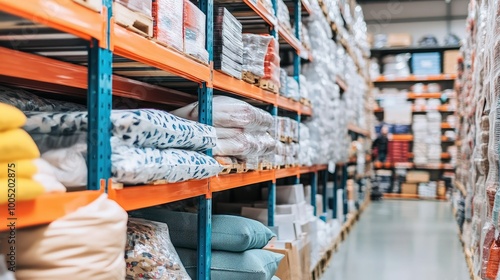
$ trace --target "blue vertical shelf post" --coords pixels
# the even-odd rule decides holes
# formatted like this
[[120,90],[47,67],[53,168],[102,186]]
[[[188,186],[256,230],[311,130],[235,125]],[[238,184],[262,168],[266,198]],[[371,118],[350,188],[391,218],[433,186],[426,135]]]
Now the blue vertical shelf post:
[[112,11],[112,0],[103,0],[103,5],[107,8],[106,41],[105,48],[101,48],[98,40],[92,39],[89,46],[88,55],[88,96],[87,100],[88,116],[88,120],[87,151],[88,172],[87,185],[89,190],[98,190],[100,187],[100,180],[103,179],[107,181],[111,176],[111,147],[110,143],[111,131],[111,124],[110,120],[112,101],[112,52],[110,49],[110,34]]
[[326,223],[326,219],[328,210],[327,211],[328,207],[327,201],[328,203],[327,190],[328,175],[328,170],[324,170],[321,174],[322,195],[323,203],[323,215]]
[[[274,220],[276,204],[276,181],[275,179],[268,184],[268,227],[274,227]],[[278,107],[274,105],[271,108],[271,114],[275,119],[275,126],[277,123]],[[277,25],[272,28],[270,34],[278,41],[278,27]],[[271,0],[273,6],[274,12],[275,17],[278,18],[278,7],[277,0]]]
[[316,217],[317,211],[316,196],[317,192],[318,176],[318,172],[316,171],[311,173],[311,205],[312,205],[314,209],[313,212]]
[[344,222],[347,218],[348,210],[348,201],[347,184],[347,180],[348,176],[347,171],[347,164],[343,164],[342,167],[342,176],[341,187],[343,191],[343,206]]
[[333,180],[334,178],[333,185],[333,191],[332,216],[333,219],[337,219],[338,217],[337,210],[338,208],[337,203],[338,197],[337,199],[338,185],[338,170],[335,165],[335,169],[333,173]]
[[[211,277],[211,239],[212,203],[211,194],[209,197],[203,196],[199,197],[198,220],[198,248],[197,271],[197,280],[210,279]],[[212,125],[212,114],[213,88],[207,86],[207,82],[203,82],[198,91],[198,100],[199,104],[198,108],[199,112],[199,122],[205,124]],[[198,2],[200,10],[206,14],[206,46],[209,56],[209,61],[213,62],[213,15],[214,7],[213,0],[201,0]],[[205,153],[211,157],[213,151],[209,150]],[[210,193],[210,185],[208,190]]]
[[[300,41],[301,40],[300,36],[301,30],[300,31],[301,17],[301,0],[294,0],[294,12],[295,30],[295,34],[296,38]],[[299,91],[300,89],[300,82],[301,64],[300,66],[301,59],[298,53],[294,52],[293,60],[294,64],[294,77],[297,82],[299,85]]]

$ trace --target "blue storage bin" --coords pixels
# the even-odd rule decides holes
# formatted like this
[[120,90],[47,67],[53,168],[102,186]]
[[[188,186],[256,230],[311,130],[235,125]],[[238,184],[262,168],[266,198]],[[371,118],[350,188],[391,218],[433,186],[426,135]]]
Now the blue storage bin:
[[429,52],[427,53],[414,53],[412,56],[412,67],[414,75],[434,75],[441,74],[441,54],[438,52]]

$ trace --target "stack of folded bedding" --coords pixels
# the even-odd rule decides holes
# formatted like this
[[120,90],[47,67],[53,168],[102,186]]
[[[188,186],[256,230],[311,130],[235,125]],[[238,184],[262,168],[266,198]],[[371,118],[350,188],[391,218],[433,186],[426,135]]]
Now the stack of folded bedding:
[[[245,280],[249,279],[264,280],[277,279],[273,277],[283,256],[263,249],[275,234],[260,222],[242,217],[225,215],[213,215],[212,220],[212,241],[211,278],[221,280]],[[174,245],[182,263],[188,274],[194,279],[196,278],[197,258],[197,214],[181,212],[175,212],[156,207],[134,211],[130,214],[134,217],[152,220],[157,222],[166,223],[170,228],[170,236],[172,244]]]
[[40,153],[32,138],[21,127],[26,121],[26,116],[18,109],[8,104],[0,103],[0,111],[3,115],[0,119],[0,182],[2,182],[2,187],[0,193],[0,203],[5,203],[33,199],[44,193],[53,192],[66,192],[65,188],[55,177],[54,171],[50,165],[40,158]]
[[[268,132],[274,124],[274,119],[270,114],[245,102],[230,97],[222,96],[215,96],[213,99],[213,124],[215,128],[217,136],[217,144],[213,151],[213,156],[224,157],[233,157],[238,160],[246,163],[248,169],[256,169],[259,162],[274,151],[276,145],[276,141]],[[198,103],[194,103],[172,112],[174,114],[180,117],[193,120],[198,118]],[[222,158],[226,161],[227,158]]]
[[[111,117],[112,178],[117,182],[127,184],[142,184],[160,180],[165,180],[172,183],[193,179],[201,179],[210,177],[219,173],[222,168],[214,159],[201,153],[201,152],[216,146],[216,133],[213,127],[177,117],[161,110],[147,109],[133,109],[131,110],[112,110]],[[88,123],[87,112],[78,111],[62,113],[46,112],[33,112],[27,113],[28,119],[24,127],[33,138],[43,153],[42,156],[58,169],[58,177],[67,186],[77,186],[85,183],[86,171],[86,142],[88,130]]]

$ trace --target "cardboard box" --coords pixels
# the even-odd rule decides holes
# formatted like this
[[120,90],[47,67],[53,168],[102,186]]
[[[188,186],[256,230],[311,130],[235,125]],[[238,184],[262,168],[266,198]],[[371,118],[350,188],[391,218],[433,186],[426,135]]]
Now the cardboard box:
[[[285,204],[297,204],[305,201],[304,188],[302,184],[298,184],[294,185],[284,185],[276,187],[276,205]],[[262,188],[262,197],[266,199],[268,198],[268,188]]]
[[404,194],[417,194],[418,192],[418,184],[416,183],[402,183],[401,188],[401,193]]
[[388,35],[387,42],[387,46],[390,47],[408,47],[412,45],[412,39],[411,34],[407,33],[391,33]]
[[426,171],[409,171],[406,176],[406,179],[407,183],[412,183],[429,182],[430,180],[430,173]]
[[270,241],[268,245],[263,249],[281,254],[285,256],[281,261],[275,275],[282,280],[307,280],[311,278],[310,267],[310,262],[311,254],[310,243],[308,242],[307,235],[303,235],[301,239],[290,242],[281,242],[274,239]]
[[443,59],[443,73],[446,74],[455,74],[457,73],[458,61],[460,54],[459,50],[449,50],[444,52]]

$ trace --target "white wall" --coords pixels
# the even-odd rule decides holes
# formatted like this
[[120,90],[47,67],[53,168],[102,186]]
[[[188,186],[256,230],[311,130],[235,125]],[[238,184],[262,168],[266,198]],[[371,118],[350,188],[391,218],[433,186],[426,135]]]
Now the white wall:
[[[369,32],[376,34],[379,33],[411,33],[415,44],[422,36],[430,34],[436,37],[442,44],[444,39],[447,34],[447,25],[445,20],[433,21],[428,21],[424,22],[420,21],[412,22],[411,18],[445,17],[447,12],[447,7],[444,0],[434,0],[401,2],[396,0],[389,0],[384,3],[376,3],[362,4],[365,20],[369,22],[368,27]],[[451,0],[451,16],[460,17],[467,15],[468,0]],[[465,36],[465,19],[451,20],[451,32],[462,38]],[[404,23],[392,22],[404,19],[409,21]]]
[[[447,25],[446,21],[435,21],[431,22],[423,22],[403,23],[383,24],[385,25],[376,24],[372,24],[368,25],[368,31],[374,34],[381,33],[385,34],[390,33],[408,33],[412,34],[413,43],[417,44],[418,40],[422,37],[429,34],[435,36],[438,40],[440,44],[444,44],[444,39],[447,35]],[[465,36],[465,20],[453,20],[451,26],[451,32],[463,39]]]

